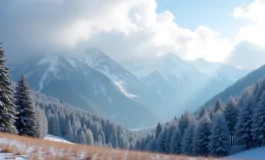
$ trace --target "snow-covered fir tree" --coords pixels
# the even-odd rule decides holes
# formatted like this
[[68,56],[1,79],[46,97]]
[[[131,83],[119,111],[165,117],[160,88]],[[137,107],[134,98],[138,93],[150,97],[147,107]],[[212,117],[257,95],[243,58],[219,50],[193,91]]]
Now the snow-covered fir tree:
[[225,121],[225,119],[222,113],[220,112],[221,111],[217,112],[213,118],[213,122],[211,129],[211,133],[209,145],[209,150],[211,150],[211,153],[216,156],[223,156],[228,154],[230,149],[229,138],[229,132],[228,127]]
[[234,98],[232,97],[230,97],[226,104],[224,112],[225,120],[226,118],[226,123],[227,123],[230,135],[230,144],[232,145],[234,141],[235,130],[236,122],[237,124],[238,111],[236,102]]
[[263,93],[261,97],[257,107],[256,108],[253,116],[253,120],[252,131],[253,139],[258,141],[259,147],[261,147],[262,143],[262,142],[265,138],[265,91],[263,91]]
[[156,128],[156,132],[155,136],[157,139],[162,130],[162,127],[160,123],[159,122]]
[[167,135],[168,129],[166,126],[165,129],[160,133],[157,141],[157,146],[158,144],[157,149],[157,151],[161,153],[166,153],[167,139]]
[[196,129],[196,125],[195,121],[190,121],[188,128],[185,130],[182,140],[182,144],[181,153],[185,155],[193,155],[193,142],[194,136],[193,138],[195,127]]
[[47,135],[48,131],[48,124],[46,116],[43,110],[38,107],[36,109],[37,124],[38,132],[38,136],[39,138],[43,138]]
[[12,84],[10,80],[9,72],[9,68],[5,66],[5,62],[6,63],[4,50],[2,48],[2,42],[0,42],[0,88],[0,130],[1,132],[12,133],[17,133],[17,130],[14,124],[16,120],[16,112],[14,103],[13,94]]
[[191,114],[187,111],[185,111],[185,113],[181,115],[181,116],[179,120],[179,124],[178,125],[182,135],[183,135],[188,126],[190,122],[193,118]]
[[247,148],[249,149],[251,144],[253,140],[252,136],[251,129],[253,122],[253,112],[250,94],[249,88],[248,88],[243,91],[242,95],[244,98],[244,100],[241,99],[239,109],[239,113],[237,122],[236,127],[236,138],[237,142],[241,143],[241,142],[246,144]]
[[172,135],[171,141],[170,144],[170,153],[173,154],[181,154],[182,142],[182,137],[180,129],[177,127],[176,127]]
[[207,156],[208,156],[209,152],[210,152],[208,146],[210,141],[211,129],[211,121],[208,114],[205,114],[200,120],[198,123],[198,125],[195,129],[194,133],[193,148],[194,155]]
[[213,108],[213,112],[215,115],[218,111],[223,112],[224,110],[224,106],[221,100],[218,98],[215,103]]
[[27,84],[26,79],[24,75],[22,75],[19,81],[16,86],[14,95],[15,101],[16,109],[18,113],[16,123],[15,122],[18,132],[19,136],[20,135],[32,137],[38,137],[39,128],[36,127],[38,127],[36,113],[36,109],[35,104],[31,96],[30,90]]
[[165,153],[170,153],[170,145],[172,137],[174,130],[176,127],[177,126],[172,125],[170,126],[169,127],[166,138],[166,149],[165,147],[166,151]]
[[208,112],[205,106],[201,108],[196,115],[196,119],[198,120],[202,118],[205,114],[208,114]]

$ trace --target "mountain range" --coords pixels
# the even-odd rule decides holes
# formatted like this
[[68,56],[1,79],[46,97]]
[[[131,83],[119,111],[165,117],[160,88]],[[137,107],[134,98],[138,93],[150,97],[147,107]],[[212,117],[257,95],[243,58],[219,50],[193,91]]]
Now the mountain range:
[[174,54],[168,54],[152,59],[127,62],[121,65],[101,51],[97,49],[90,49],[86,53],[78,54],[63,54],[43,57],[29,61],[24,64],[16,65],[12,65],[11,76],[16,82],[22,73],[26,75],[29,84],[33,90],[52,96],[67,102],[77,107],[98,115],[110,118],[131,128],[143,127],[155,124],[158,121],[165,121],[169,119],[173,116],[177,116],[185,110],[196,110],[198,106],[204,103],[209,99],[233,83],[239,78],[247,74],[247,70],[241,70],[234,67],[218,63],[211,63],[203,60],[191,61],[184,60]]

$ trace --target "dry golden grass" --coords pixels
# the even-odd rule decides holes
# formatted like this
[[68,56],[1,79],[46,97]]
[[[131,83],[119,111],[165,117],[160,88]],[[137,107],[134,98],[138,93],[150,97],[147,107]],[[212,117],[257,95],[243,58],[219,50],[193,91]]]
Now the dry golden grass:
[[[14,153],[22,155],[26,155],[30,156],[33,160],[38,159],[39,153],[41,152],[44,154],[41,154],[45,160],[70,160],[70,156],[72,157],[76,157],[75,159],[82,154],[84,155],[83,160],[92,160],[95,154],[97,155],[99,160],[148,160],[153,159],[150,157],[159,157],[159,159],[176,160],[188,160],[190,157],[178,155],[167,155],[144,152],[129,151],[125,150],[115,149],[93,146],[88,146],[58,142],[46,140],[29,138],[30,137],[24,137],[10,134],[0,133],[0,138],[3,138],[18,142],[21,144],[27,145],[19,148],[19,145],[14,146],[10,143],[11,144],[0,144],[1,150],[10,153]],[[215,159],[209,157],[205,158],[201,157],[195,157],[199,160],[210,160]],[[27,153],[26,149],[30,146],[33,147],[31,153]]]

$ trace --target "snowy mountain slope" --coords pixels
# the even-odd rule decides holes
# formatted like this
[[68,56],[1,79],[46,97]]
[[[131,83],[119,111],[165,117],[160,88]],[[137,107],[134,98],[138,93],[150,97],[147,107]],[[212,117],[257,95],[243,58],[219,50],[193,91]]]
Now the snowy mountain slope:
[[[139,94],[135,92],[131,93],[123,86],[126,83],[136,87],[134,91],[138,91],[137,86],[141,86],[139,90],[144,89],[148,91],[140,80],[134,80],[130,74],[125,72],[126,70],[118,72],[117,66],[111,67],[101,64],[99,68],[93,65],[97,60],[92,53],[92,57],[72,56],[68,55],[47,57],[41,59],[37,61],[34,61],[25,65],[12,67],[13,69],[11,73],[13,80],[17,81],[20,74],[23,73],[27,76],[28,82],[33,89],[60,99],[83,109],[88,110],[92,113],[109,117],[116,121],[131,127],[138,127],[144,125],[151,125],[160,119],[149,109],[148,109],[144,103],[140,103],[134,99],[139,98],[131,95],[146,96],[139,92]],[[103,68],[113,69],[112,76],[118,77],[121,82],[125,82],[118,85],[101,72]],[[127,76],[134,81],[129,81],[121,76]],[[139,117],[136,121],[134,115],[138,115]],[[136,81],[141,83],[128,83]],[[125,74],[120,74],[124,72]]]
[[249,70],[239,69],[233,66],[221,63],[215,62],[208,62],[202,59],[196,59],[198,60],[188,61],[192,66],[205,73],[208,74],[214,78],[227,80],[234,81],[234,82],[246,75],[246,74],[250,72]]
[[206,69],[210,68],[210,72],[203,71],[205,68],[194,65],[189,62],[182,59],[174,54],[169,53],[151,60],[140,60],[136,62],[127,62],[124,64],[127,68],[129,70],[144,82],[151,88],[161,96],[164,100],[163,106],[168,107],[165,116],[168,116],[168,113],[173,113],[178,115],[186,110],[192,111],[196,110],[198,106],[206,102],[210,98],[214,95],[220,92],[230,85],[239,78],[245,74],[245,70],[241,75],[241,70],[238,74],[237,73],[238,77],[232,77],[233,73],[238,71],[232,67],[223,67],[225,74],[216,73],[212,66],[212,64],[205,62]]

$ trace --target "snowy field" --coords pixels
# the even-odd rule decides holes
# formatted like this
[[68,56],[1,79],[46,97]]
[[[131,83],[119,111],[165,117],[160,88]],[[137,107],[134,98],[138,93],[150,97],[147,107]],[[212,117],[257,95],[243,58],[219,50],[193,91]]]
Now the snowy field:
[[241,152],[233,155],[228,156],[227,158],[230,159],[236,159],[243,158],[245,160],[265,160],[265,147],[260,147],[262,148],[256,148],[244,151]]

